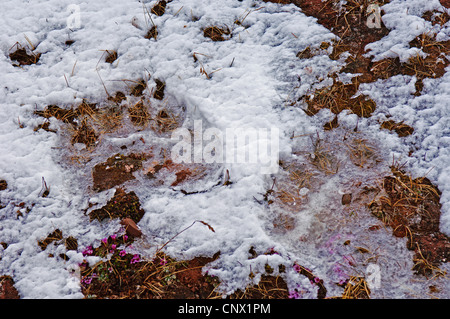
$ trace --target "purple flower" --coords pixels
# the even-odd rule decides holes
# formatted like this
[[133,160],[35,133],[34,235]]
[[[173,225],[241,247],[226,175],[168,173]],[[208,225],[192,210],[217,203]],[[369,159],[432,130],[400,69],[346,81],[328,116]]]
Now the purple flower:
[[87,246],[85,250],[84,249],[82,253],[83,255],[84,256],[88,256],[93,254],[93,250],[92,246]]
[[102,243],[106,245],[108,243],[108,239],[106,238],[104,238],[100,241],[102,241]]
[[301,270],[301,266],[297,264],[293,264],[295,265],[293,267],[296,272],[300,272]]
[[114,244],[112,244],[111,247],[110,251],[112,254],[115,250],[117,246]]
[[122,257],[126,255],[126,251],[125,250],[121,250],[119,253],[120,254],[118,255]]
[[112,240],[116,240],[117,239],[117,235],[115,234],[114,234],[110,236]]
[[126,241],[127,241],[128,237],[127,235],[123,235],[123,240]]
[[160,265],[164,266],[165,265],[167,264],[167,260],[164,258],[162,259],[160,259]]
[[82,283],[87,285],[91,284],[92,280],[92,277],[86,277],[82,279]]
[[132,259],[131,258],[130,264],[138,263],[140,260],[140,256],[137,254],[135,254]]
[[292,299],[299,299],[301,297],[301,293],[297,291],[297,289],[295,289],[295,290],[290,292],[289,294],[289,298]]
[[320,278],[319,277],[315,277],[314,280],[314,281],[316,284],[320,282]]

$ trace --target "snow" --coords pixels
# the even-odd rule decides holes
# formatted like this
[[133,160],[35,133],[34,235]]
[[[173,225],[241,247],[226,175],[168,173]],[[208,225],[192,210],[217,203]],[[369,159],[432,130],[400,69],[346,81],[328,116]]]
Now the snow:
[[[304,95],[313,89],[318,77],[339,69],[343,62],[330,60],[325,54],[301,61],[295,55],[305,48],[334,38],[333,34],[293,5],[228,0],[214,1],[180,0],[169,3],[163,16],[151,16],[158,29],[158,40],[143,38],[150,24],[141,2],[115,0],[75,2],[71,0],[21,1],[3,0],[0,5],[0,82],[0,146],[0,178],[7,181],[8,189],[0,193],[1,204],[9,203],[0,212],[0,242],[9,243],[7,248],[0,247],[0,274],[12,275],[22,298],[83,298],[76,272],[83,247],[99,243],[100,239],[120,230],[119,222],[90,222],[83,211],[91,201],[101,207],[115,191],[110,190],[95,194],[89,190],[92,167],[118,152],[121,145],[130,145],[142,137],[160,145],[173,145],[164,137],[156,136],[150,130],[106,136],[94,153],[94,159],[82,167],[72,167],[67,159],[79,150],[67,148],[67,137],[33,128],[40,123],[33,112],[51,104],[69,106],[85,100],[102,103],[107,97],[103,82],[110,93],[128,88],[123,80],[156,78],[165,80],[169,103],[186,107],[186,125],[193,119],[202,119],[204,128],[278,128],[280,132],[280,159],[306,163],[301,154],[312,153],[312,139],[318,131],[339,158],[344,158],[344,150],[337,143],[342,130],[352,130],[357,123],[364,135],[383,155],[383,163],[369,171],[355,170],[351,163],[343,163],[338,174],[318,180],[315,189],[302,189],[300,195],[310,199],[293,214],[296,226],[292,232],[278,232],[271,222],[283,207],[268,208],[257,203],[273,182],[269,175],[261,174],[259,169],[232,163],[211,167],[213,180],[228,168],[233,183],[228,187],[210,187],[212,183],[200,185],[209,191],[186,196],[167,187],[153,188],[140,179],[127,183],[127,188],[136,192],[146,213],[139,224],[145,238],[138,241],[134,249],[144,256],[151,256],[157,248],[196,220],[203,220],[214,227],[214,233],[199,222],[175,238],[164,250],[171,256],[188,259],[201,255],[210,256],[220,250],[222,256],[207,267],[208,272],[221,278],[223,293],[230,293],[250,283],[249,272],[256,272],[255,283],[268,263],[276,270],[279,264],[291,265],[295,261],[309,268],[328,283],[330,296],[339,291],[333,286],[333,266],[349,252],[329,239],[336,235],[378,250],[383,274],[381,288],[373,292],[377,298],[414,298],[429,290],[427,284],[415,281],[411,273],[412,258],[403,241],[391,236],[389,230],[370,233],[360,231],[377,222],[373,218],[362,215],[356,217],[357,228],[340,208],[340,193],[350,190],[355,179],[368,184],[387,171],[393,155],[417,176],[427,175],[442,191],[441,231],[450,236],[450,119],[448,102],[450,98],[450,76],[448,72],[441,78],[424,81],[424,95],[411,99],[415,79],[405,76],[396,76],[384,81],[361,85],[360,91],[376,101],[377,110],[371,119],[359,119],[354,115],[343,112],[338,116],[342,127],[326,136],[321,129],[334,115],[324,110],[309,118],[302,110],[287,107],[285,103],[292,95]],[[376,60],[396,56],[404,60],[415,53],[409,49],[408,42],[432,26],[420,17],[423,12],[440,7],[438,1],[393,1],[384,8],[383,22],[392,30],[388,36],[369,45]],[[71,252],[69,261],[47,257],[50,252],[56,255],[63,252],[60,247],[50,247],[43,252],[36,243],[57,228],[78,240],[79,252]],[[8,57],[10,48],[17,42],[24,46],[28,45],[27,37],[42,54],[39,64],[14,68]],[[415,134],[402,139],[380,129],[376,121],[388,111],[394,120],[402,121],[415,127]],[[205,38],[201,29],[215,24],[233,26],[233,37],[228,41],[214,42]],[[307,280],[294,272],[291,266],[285,275],[291,288],[302,287],[305,297],[314,297],[315,293]],[[79,6],[81,24],[72,28],[66,26],[72,13],[68,8],[75,3]],[[120,58],[110,65],[101,61],[104,50],[116,50]],[[29,213],[18,218],[15,203],[35,204]],[[50,197],[40,197],[43,177],[50,188]],[[248,250],[253,246],[260,255],[254,259],[248,259]],[[242,26],[233,25],[233,21],[249,12]],[[447,40],[449,33],[448,26],[440,30],[439,37]],[[209,78],[199,73],[200,61],[207,72],[213,72]],[[418,150],[408,158],[409,145],[415,145]],[[366,270],[363,260],[358,260],[362,272]],[[75,41],[70,47],[64,44],[69,38]],[[448,285],[441,295],[449,297]],[[277,254],[263,255],[272,248]],[[194,63],[193,53],[198,53],[198,62]],[[157,1],[145,1],[148,8]],[[302,137],[291,139],[293,133]],[[53,119],[51,126],[60,124]],[[396,264],[390,257],[397,256]]]

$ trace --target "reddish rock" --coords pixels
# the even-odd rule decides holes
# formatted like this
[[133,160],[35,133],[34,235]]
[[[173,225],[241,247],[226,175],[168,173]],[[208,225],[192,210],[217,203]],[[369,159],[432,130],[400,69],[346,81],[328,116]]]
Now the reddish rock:
[[130,218],[124,218],[121,222],[121,224],[125,226],[126,234],[132,237],[140,237],[142,234],[141,230],[139,228],[134,221]]
[[344,194],[342,197],[342,205],[346,205],[351,203],[352,199],[352,194]]

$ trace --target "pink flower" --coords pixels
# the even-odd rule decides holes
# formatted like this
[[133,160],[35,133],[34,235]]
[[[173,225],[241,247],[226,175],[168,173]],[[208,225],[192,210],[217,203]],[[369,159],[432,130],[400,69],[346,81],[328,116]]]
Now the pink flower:
[[300,265],[296,264],[295,263],[293,267],[296,272],[300,272],[301,270],[301,269]]
[[128,237],[127,235],[123,235],[123,240],[126,241],[127,241]]
[[82,282],[82,283],[87,285],[91,284],[92,280],[92,277],[87,277],[83,279]]
[[118,255],[122,257],[126,255],[126,251],[125,250],[121,250],[119,253],[120,254]]
[[116,240],[117,239],[117,235],[115,234],[114,234],[110,236],[112,240]]
[[316,284],[320,282],[320,278],[316,277],[315,276],[314,281]]
[[117,246],[114,244],[112,244],[111,247],[110,252],[114,252]]
[[164,266],[165,265],[167,264],[167,260],[164,258],[162,259],[160,259],[160,265]]
[[88,256],[93,254],[93,250],[92,246],[87,246],[85,250],[84,249],[82,253],[83,255],[84,256]]
[[106,245],[108,243],[108,239],[106,238],[104,238],[100,241],[102,241],[102,243]]
[[140,256],[137,254],[135,254],[132,259],[131,258],[130,264],[138,263],[140,260]]

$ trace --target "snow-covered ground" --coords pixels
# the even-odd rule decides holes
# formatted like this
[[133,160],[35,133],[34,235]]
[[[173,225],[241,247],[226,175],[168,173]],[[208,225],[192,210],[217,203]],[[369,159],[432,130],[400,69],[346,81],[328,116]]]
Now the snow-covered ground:
[[[356,180],[368,185],[388,173],[393,156],[414,176],[426,176],[442,190],[441,231],[450,236],[450,72],[437,79],[426,79],[422,96],[412,98],[415,80],[408,76],[398,75],[387,80],[361,85],[360,90],[378,104],[373,117],[358,119],[356,115],[344,112],[339,115],[341,127],[324,133],[322,126],[334,117],[327,109],[311,118],[300,109],[287,106],[286,102],[293,95],[309,94],[318,78],[339,70],[344,61],[333,61],[325,53],[303,61],[296,57],[297,51],[336,38],[333,34],[295,6],[253,1],[222,0],[218,1],[178,0],[170,2],[163,16],[150,15],[159,32],[156,40],[143,37],[152,24],[143,6],[150,8],[157,1],[117,0],[94,1],[52,0],[3,0],[0,4],[0,179],[7,180],[8,188],[0,193],[1,204],[7,206],[0,210],[0,241],[8,244],[6,249],[0,246],[0,275],[11,275],[22,298],[83,298],[76,267],[83,260],[82,249],[121,229],[119,221],[91,222],[84,212],[91,197],[101,204],[111,197],[113,190],[95,193],[90,190],[92,167],[121,151],[120,146],[126,144],[129,151],[145,151],[149,144],[172,146],[169,137],[158,137],[150,129],[136,132],[130,130],[104,136],[86,166],[71,165],[68,159],[77,152],[62,135],[34,129],[43,120],[32,113],[51,104],[69,107],[85,99],[92,103],[103,103],[107,97],[103,83],[109,92],[126,91],[126,80],[163,79],[166,84],[167,103],[186,108],[186,127],[192,119],[202,120],[204,128],[279,128],[280,160],[307,165],[307,155],[313,152],[312,141],[318,134],[343,160],[338,174],[318,176],[314,187],[302,190],[309,200],[288,212],[295,219],[295,227],[288,231],[278,231],[272,221],[285,208],[258,203],[273,183],[272,176],[283,181],[283,171],[273,175],[262,174],[258,168],[240,164],[224,164],[219,171],[229,170],[233,184],[227,187],[211,187],[211,183],[202,186],[209,191],[186,196],[167,187],[152,187],[139,177],[125,185],[137,193],[146,212],[139,225],[145,235],[135,243],[134,249],[144,257],[196,220],[202,220],[214,227],[215,233],[198,223],[178,236],[165,249],[173,257],[190,258],[201,255],[210,256],[220,250],[220,258],[208,266],[208,273],[220,277],[225,295],[250,283],[249,272],[258,274],[253,280],[258,281],[267,263],[277,270],[279,264],[291,265],[295,262],[309,268],[326,283],[329,296],[338,295],[336,264],[344,264],[344,257],[352,254],[351,247],[364,246],[374,252],[381,274],[381,284],[371,292],[373,298],[421,298],[426,296],[430,283],[412,274],[412,252],[406,249],[405,240],[392,237],[390,229],[367,233],[367,227],[380,223],[364,210],[350,218],[340,203],[342,194],[351,190]],[[441,8],[439,1],[395,0],[384,6],[383,23],[392,30],[388,36],[369,45],[376,59],[398,56],[404,61],[414,53],[407,44],[418,35],[435,27],[420,17],[426,11]],[[355,127],[357,120],[360,133],[380,153],[380,162],[365,170],[359,169],[346,160],[338,140]],[[79,250],[68,252],[69,261],[48,257],[50,248],[43,252],[36,243],[57,228],[78,240]],[[10,50],[17,42],[24,46],[33,44],[41,55],[39,63],[19,68],[13,66],[9,57]],[[403,139],[379,127],[379,120],[387,114],[414,127],[415,133]],[[290,267],[284,275],[290,288],[302,290],[305,298],[315,298],[315,288]],[[231,40],[214,42],[204,37],[202,29],[212,25],[228,25],[232,31]],[[354,266],[347,266],[348,272],[365,274],[368,265],[364,256],[354,255]],[[440,297],[450,297],[450,290],[447,279],[434,279],[441,288]],[[104,50],[116,50],[119,58],[112,64],[103,62]],[[448,23],[438,31],[437,40],[447,40],[450,32]],[[22,202],[32,210],[18,217],[16,206]],[[42,177],[50,187],[50,196],[42,198]],[[259,254],[257,258],[249,259],[249,249],[253,246]],[[247,14],[242,27],[233,23]],[[51,251],[55,255],[66,251],[60,246]],[[201,66],[211,74],[210,78],[199,72]],[[353,246],[341,246],[344,240],[351,240]],[[130,145],[142,137],[147,143]],[[408,157],[411,144],[418,150]],[[51,119],[51,125],[59,126],[57,119]],[[70,39],[75,41],[70,47],[64,43]],[[263,254],[272,249],[278,254]]]

